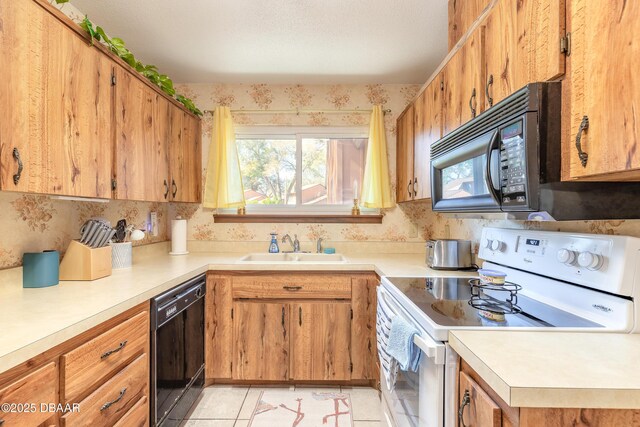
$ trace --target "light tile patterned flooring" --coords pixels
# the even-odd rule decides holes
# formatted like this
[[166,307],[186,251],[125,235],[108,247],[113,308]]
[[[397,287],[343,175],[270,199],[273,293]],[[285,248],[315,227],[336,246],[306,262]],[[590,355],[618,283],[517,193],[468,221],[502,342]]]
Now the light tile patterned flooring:
[[[205,388],[199,398],[192,407],[188,416],[189,420],[183,423],[183,427],[246,427],[257,403],[261,391],[265,390],[267,386],[241,386],[219,385]],[[340,391],[350,394],[352,406],[353,427],[380,427],[381,407],[378,391],[372,388],[364,387],[320,387],[296,386],[307,389],[312,388],[317,391],[324,392],[336,392]],[[288,390],[295,390],[295,386],[289,387],[279,387]]]

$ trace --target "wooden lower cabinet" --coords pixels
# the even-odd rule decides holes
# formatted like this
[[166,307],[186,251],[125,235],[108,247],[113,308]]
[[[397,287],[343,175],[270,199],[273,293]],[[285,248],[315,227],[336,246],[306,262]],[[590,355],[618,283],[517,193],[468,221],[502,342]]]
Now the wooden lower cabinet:
[[457,427],[566,427],[570,426],[601,427],[640,426],[640,410],[634,409],[598,409],[576,408],[543,408],[511,407],[462,359],[460,365],[458,389]]
[[[65,427],[78,426],[108,427],[113,425],[124,426],[148,426],[149,366],[149,303],[143,303],[7,371],[0,374],[0,403],[35,404],[35,411],[27,413],[0,413],[0,423],[1,427],[61,426]],[[66,412],[51,410],[57,408],[69,408]]]
[[230,272],[223,275],[211,272],[207,278],[205,325],[205,349],[206,377],[208,382],[316,382],[320,381],[373,383],[379,375],[374,364],[377,356],[375,332],[376,288],[379,279],[373,274],[355,273],[338,274],[270,272],[265,274]]
[[243,302],[233,303],[233,326],[234,336],[233,353],[234,357],[233,368],[233,378],[239,380],[276,381],[285,381],[289,379],[289,312],[288,305],[283,303]]
[[351,377],[351,304],[347,302],[303,302],[290,304],[291,353],[290,364],[291,378],[295,380],[343,380]]

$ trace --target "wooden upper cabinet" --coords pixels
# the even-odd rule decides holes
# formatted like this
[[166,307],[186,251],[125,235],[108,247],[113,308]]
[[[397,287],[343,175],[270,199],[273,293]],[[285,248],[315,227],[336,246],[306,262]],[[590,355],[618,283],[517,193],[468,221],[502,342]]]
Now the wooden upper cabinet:
[[397,119],[396,137],[397,141],[396,158],[396,200],[398,203],[412,200],[414,195],[413,191],[414,183],[414,136],[414,107],[413,104],[406,108],[404,112]]
[[162,202],[169,200],[170,188],[168,165],[168,150],[171,137],[171,103],[135,76],[120,66],[116,66],[116,101],[115,122],[116,130],[114,166],[116,185],[115,198],[120,199]]
[[[587,0],[571,0],[570,113],[570,136],[565,142],[563,162],[569,162],[570,179],[585,178],[596,180],[640,180],[640,152],[638,148],[640,133],[637,116],[640,109],[640,80],[637,75],[640,58],[640,2],[595,2]],[[582,150],[586,155],[584,167],[575,145],[578,139]]]
[[456,44],[469,29],[474,22],[490,4],[494,0],[449,0],[448,5],[448,44],[449,50],[452,50]]
[[112,115],[111,60],[54,17],[36,2],[29,0],[1,1],[0,8],[0,108],[2,115],[0,122],[0,186],[2,190],[103,198],[111,198],[112,132]]
[[415,101],[414,158],[414,172],[415,192],[414,196],[415,200],[431,198],[430,167],[430,146],[442,137],[442,76],[439,75],[430,83]]
[[351,306],[349,302],[341,302],[335,301],[326,303],[304,302],[290,304],[291,342],[290,372],[292,380],[345,380],[351,377],[350,369],[351,359],[350,343],[351,333]]
[[502,410],[480,386],[468,375],[464,372],[460,372],[459,383],[459,416],[466,426],[481,427],[502,427]]
[[484,42],[485,60],[485,109],[489,108],[527,84],[533,82],[553,80],[565,73],[565,56],[560,49],[560,42],[565,33],[565,9],[563,0],[521,0],[517,4],[510,0],[497,0],[483,24],[485,28]]
[[169,152],[169,166],[171,178],[171,201],[178,202],[200,202],[202,194],[202,183],[201,120],[177,108],[172,108],[171,115],[171,136]]
[[289,309],[288,304],[279,303],[243,302],[234,302],[233,307],[233,334],[234,338],[233,351],[233,379],[242,380],[267,381],[289,381]]
[[485,81],[484,52],[484,27],[478,27],[470,36],[463,45],[451,58],[442,71],[444,87],[442,120],[443,124],[443,135],[446,135],[479,114],[484,110]]

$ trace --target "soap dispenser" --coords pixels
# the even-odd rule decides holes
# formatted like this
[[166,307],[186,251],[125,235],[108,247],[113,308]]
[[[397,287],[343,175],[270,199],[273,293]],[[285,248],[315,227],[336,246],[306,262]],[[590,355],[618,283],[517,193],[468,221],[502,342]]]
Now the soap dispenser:
[[270,232],[271,238],[271,242],[269,246],[269,253],[278,253],[280,252],[278,244],[278,240],[277,238],[278,234],[274,232],[272,232],[271,234]]

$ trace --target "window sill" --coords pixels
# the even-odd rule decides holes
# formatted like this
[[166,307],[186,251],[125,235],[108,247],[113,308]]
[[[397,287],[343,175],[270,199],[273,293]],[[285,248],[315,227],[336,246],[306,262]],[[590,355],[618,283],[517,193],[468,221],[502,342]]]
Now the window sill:
[[215,223],[349,223],[372,224],[381,224],[383,216],[379,215],[310,215],[308,214],[304,215],[298,214],[292,215],[256,214],[248,214],[244,215],[230,214],[217,214],[213,216]]

